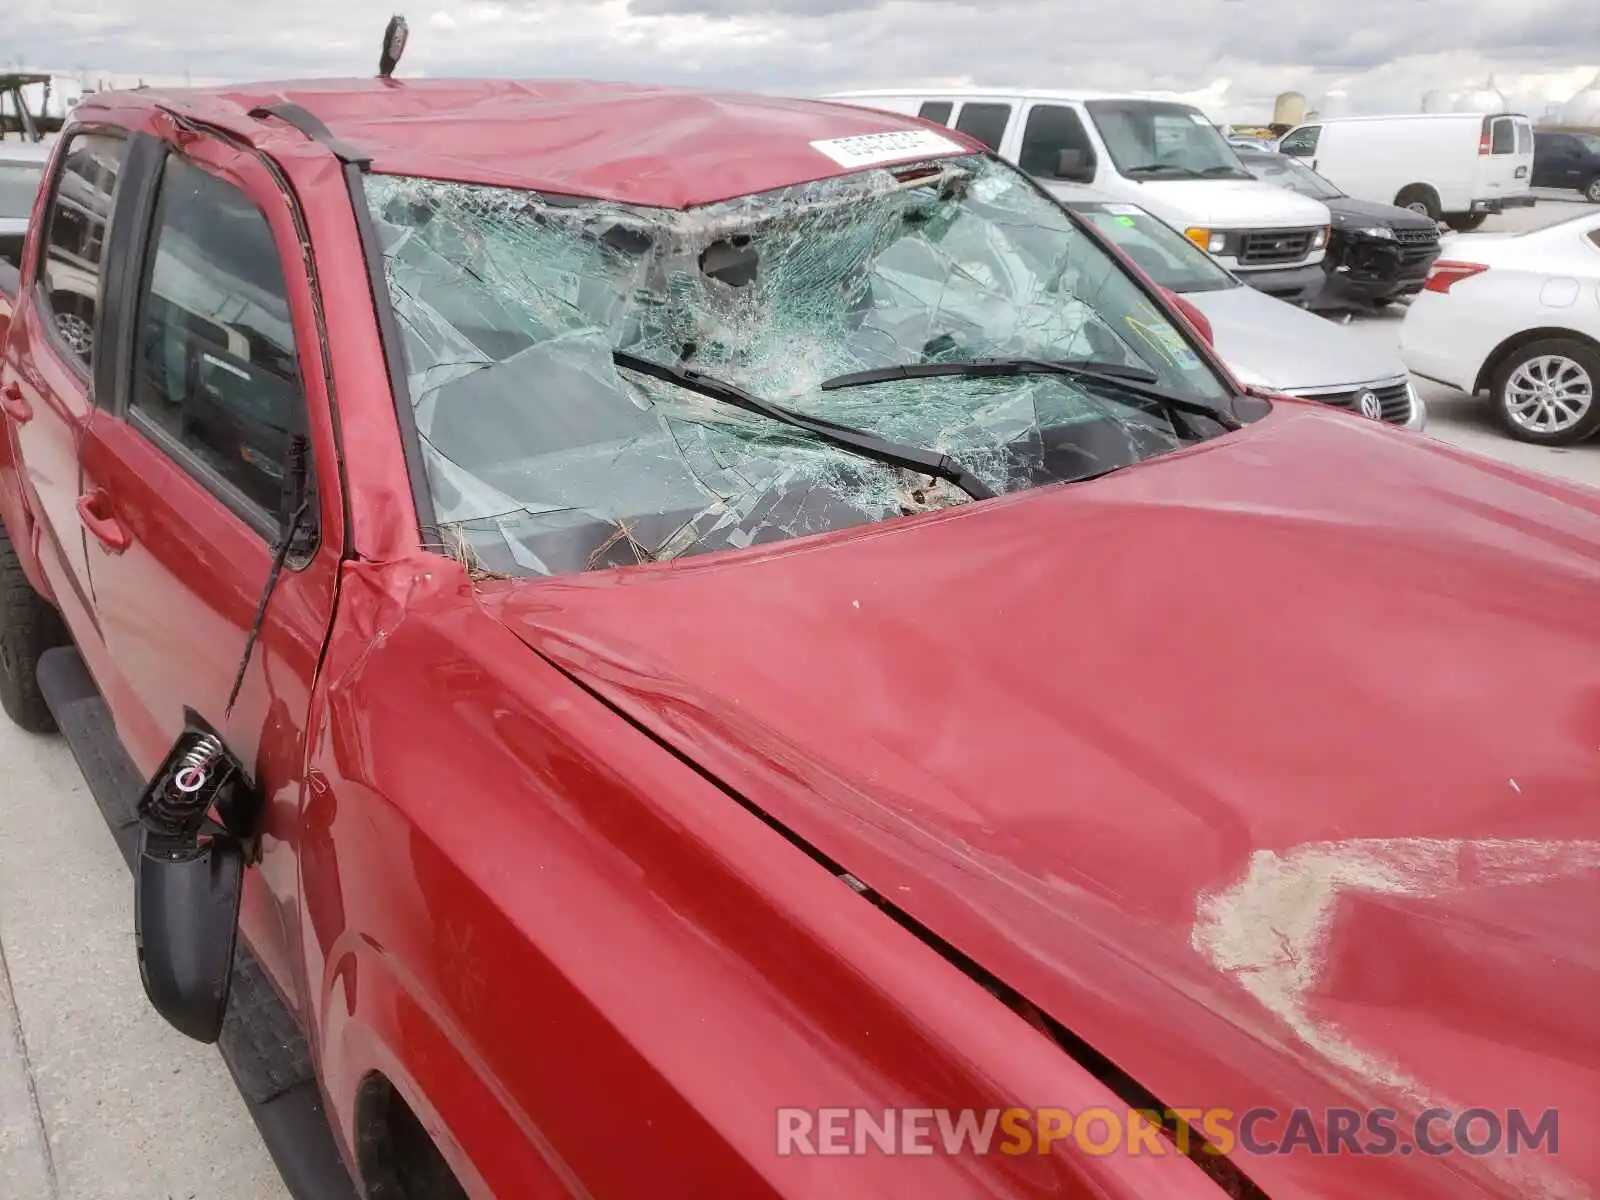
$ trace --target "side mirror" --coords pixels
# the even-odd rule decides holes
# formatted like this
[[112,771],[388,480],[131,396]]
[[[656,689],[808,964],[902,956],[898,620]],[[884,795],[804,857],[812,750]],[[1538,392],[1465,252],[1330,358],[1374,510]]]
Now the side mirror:
[[1063,180],[1088,184],[1093,182],[1095,177],[1095,164],[1083,149],[1064,149],[1059,151],[1056,169],[1056,178]]
[[1161,293],[1170,305],[1176,309],[1208,346],[1215,348],[1214,333],[1209,321],[1200,310],[1177,293],[1163,286]]
[[142,829],[136,866],[135,923],[138,964],[147,997],[159,1014],[183,1034],[202,1042],[215,1042],[220,1034],[230,989],[244,869],[243,851],[237,842],[218,837],[196,851],[184,852],[163,844]]
[[[186,708],[186,726],[138,801],[139,841],[135,865],[135,942],[139,968],[147,997],[159,1014],[183,1034],[204,1043],[219,1038],[229,996],[248,847],[244,827],[253,826],[260,809],[260,795],[245,783],[242,767],[213,732]],[[213,809],[222,823],[211,819]]]

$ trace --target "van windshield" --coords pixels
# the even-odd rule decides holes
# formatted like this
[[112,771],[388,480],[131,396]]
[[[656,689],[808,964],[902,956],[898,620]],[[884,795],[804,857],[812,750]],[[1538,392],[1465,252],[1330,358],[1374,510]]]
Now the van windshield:
[[[1227,426],[1202,415],[1226,404],[1229,389],[1155,299],[1058,204],[999,159],[970,156],[903,168],[870,170],[679,211],[392,175],[368,176],[366,197],[380,237],[441,544],[476,572],[547,576],[665,561],[861,525],[967,502],[972,494],[726,400],[732,387],[812,421],[949,456],[994,495],[1089,479],[1221,434]],[[1093,360],[1098,373],[995,373],[978,360]],[[858,372],[883,373],[868,386],[824,387]]]
[[1196,108],[1181,103],[1130,99],[1088,101],[1085,106],[1095,123],[1118,171],[1128,178],[1252,178],[1219,130]]

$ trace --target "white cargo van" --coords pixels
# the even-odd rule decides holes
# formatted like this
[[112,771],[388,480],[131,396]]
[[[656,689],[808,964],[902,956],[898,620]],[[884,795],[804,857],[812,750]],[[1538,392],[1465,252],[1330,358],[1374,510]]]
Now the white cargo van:
[[837,93],[825,100],[919,116],[968,134],[1015,163],[1064,200],[1079,195],[1083,185],[1142,206],[1182,232],[1245,281],[1270,294],[1298,302],[1311,299],[1322,287],[1330,214],[1321,202],[1259,182],[1241,164],[1222,134],[1199,109],[1183,103],[1124,94],[1053,91],[987,91],[967,90],[902,90]]
[[1477,228],[1489,214],[1535,203],[1530,191],[1535,137],[1525,115],[1464,113],[1340,118],[1302,124],[1286,133],[1277,145],[1280,152],[1307,160],[1312,168],[1354,198],[1406,207],[1464,231]]

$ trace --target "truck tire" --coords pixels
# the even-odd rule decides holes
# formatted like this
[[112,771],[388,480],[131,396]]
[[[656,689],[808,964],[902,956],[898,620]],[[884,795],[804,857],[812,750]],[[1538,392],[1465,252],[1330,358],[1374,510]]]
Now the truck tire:
[[26,576],[8,535],[0,528],[0,704],[16,726],[33,733],[55,733],[57,725],[37,686],[36,671],[39,658],[47,649],[68,643],[68,636],[57,611],[35,591]]
[[1486,220],[1488,214],[1487,213],[1455,214],[1447,217],[1446,221],[1450,228],[1457,232],[1471,232],[1481,227]]
[[[1500,363],[1492,375],[1491,392],[1499,422],[1508,434],[1521,441],[1548,446],[1566,446],[1583,442],[1600,431],[1600,350],[1591,343],[1561,337],[1541,339],[1516,348]],[[1559,395],[1561,404],[1540,402],[1541,391],[1547,398]]]
[[1442,218],[1442,209],[1439,197],[1435,190],[1427,185],[1413,184],[1405,187],[1397,194],[1394,203],[1397,207],[1406,208],[1425,216],[1437,222]]

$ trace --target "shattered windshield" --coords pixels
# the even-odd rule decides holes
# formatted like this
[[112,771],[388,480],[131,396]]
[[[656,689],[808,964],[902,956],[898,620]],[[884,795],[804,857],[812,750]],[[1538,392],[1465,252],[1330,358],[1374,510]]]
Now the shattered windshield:
[[[399,326],[429,486],[445,546],[482,573],[549,575],[666,560],[870,523],[972,500],[963,490],[677,383],[617,365],[615,353],[691,370],[808,417],[948,456],[995,494],[1088,478],[1223,432],[1224,426],[1192,414],[1227,402],[1226,388],[1157,306],[1058,207],[1007,164],[976,156],[916,167],[872,170],[679,212],[408,177],[369,175],[365,182]],[[825,390],[822,382],[867,369],[998,357],[1088,360],[1154,383],[1142,389],[1101,375],[1030,374],[899,378]],[[1153,388],[1189,402],[1189,413],[1148,394]]]

